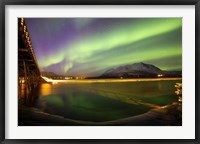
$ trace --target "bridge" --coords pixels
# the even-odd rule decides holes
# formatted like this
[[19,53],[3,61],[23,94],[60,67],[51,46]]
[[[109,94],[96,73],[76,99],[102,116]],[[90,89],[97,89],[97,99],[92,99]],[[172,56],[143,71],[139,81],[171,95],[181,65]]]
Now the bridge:
[[32,45],[29,35],[28,31],[24,18],[18,18],[18,93],[19,99],[26,99],[30,97],[30,95],[40,82],[41,81],[40,72],[37,62]]

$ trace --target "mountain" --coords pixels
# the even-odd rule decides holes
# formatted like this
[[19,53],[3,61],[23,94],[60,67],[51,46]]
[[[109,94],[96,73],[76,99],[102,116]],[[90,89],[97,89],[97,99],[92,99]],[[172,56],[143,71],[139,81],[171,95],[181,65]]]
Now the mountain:
[[122,66],[115,68],[109,69],[103,73],[100,77],[101,78],[127,78],[144,77],[161,77],[166,76],[164,77],[178,76],[178,73],[180,77],[180,70],[179,72],[173,71],[163,71],[157,67],[153,65],[149,64],[147,64],[140,62],[141,63],[136,63],[129,65]]

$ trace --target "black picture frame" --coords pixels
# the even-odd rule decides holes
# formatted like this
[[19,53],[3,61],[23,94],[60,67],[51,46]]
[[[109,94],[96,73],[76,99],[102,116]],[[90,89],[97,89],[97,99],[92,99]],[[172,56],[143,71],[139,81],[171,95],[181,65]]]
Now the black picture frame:
[[[0,52],[0,56],[1,60],[0,67],[0,96],[0,143],[17,143],[21,144],[26,143],[39,143],[37,144],[52,143],[92,143],[121,143],[126,144],[131,143],[139,144],[148,143],[157,144],[155,143],[161,144],[159,143],[173,144],[177,143],[178,144],[200,144],[200,132],[199,134],[200,127],[199,123],[200,119],[200,115],[199,106],[200,102],[199,97],[199,88],[198,90],[199,82],[199,72],[200,50],[199,52],[200,46],[200,0],[113,0],[115,1],[109,0],[0,0],[0,8],[1,12],[0,21],[1,25],[0,32],[0,45],[1,43]],[[8,5],[195,5],[195,63],[195,119],[195,139],[119,139],[65,139],[59,140],[53,139],[29,139],[25,140],[21,139],[6,139],[5,136],[5,96],[6,98],[5,91],[6,87],[5,86],[5,75],[6,77],[5,70],[5,7]]]

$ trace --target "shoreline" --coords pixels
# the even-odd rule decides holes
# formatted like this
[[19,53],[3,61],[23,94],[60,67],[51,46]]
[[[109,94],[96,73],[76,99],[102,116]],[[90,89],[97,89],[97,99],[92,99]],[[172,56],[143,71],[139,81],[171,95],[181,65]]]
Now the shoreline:
[[138,82],[153,81],[158,81],[173,80],[182,80],[182,78],[133,78],[135,79],[131,78],[133,79],[84,79],[68,80],[58,80],[50,79],[46,82],[49,83],[99,83],[112,82],[110,83],[115,82],[115,83],[118,82]]

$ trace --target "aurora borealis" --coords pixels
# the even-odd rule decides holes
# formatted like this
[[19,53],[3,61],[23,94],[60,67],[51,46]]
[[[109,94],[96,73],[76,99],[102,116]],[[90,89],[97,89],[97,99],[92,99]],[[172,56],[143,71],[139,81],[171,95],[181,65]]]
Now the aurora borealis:
[[138,62],[142,62],[152,64],[163,70],[178,70],[182,69],[182,18],[25,18],[25,20],[35,54],[39,65],[40,71],[46,71],[64,75],[81,76],[98,76],[108,69],[119,66]]

